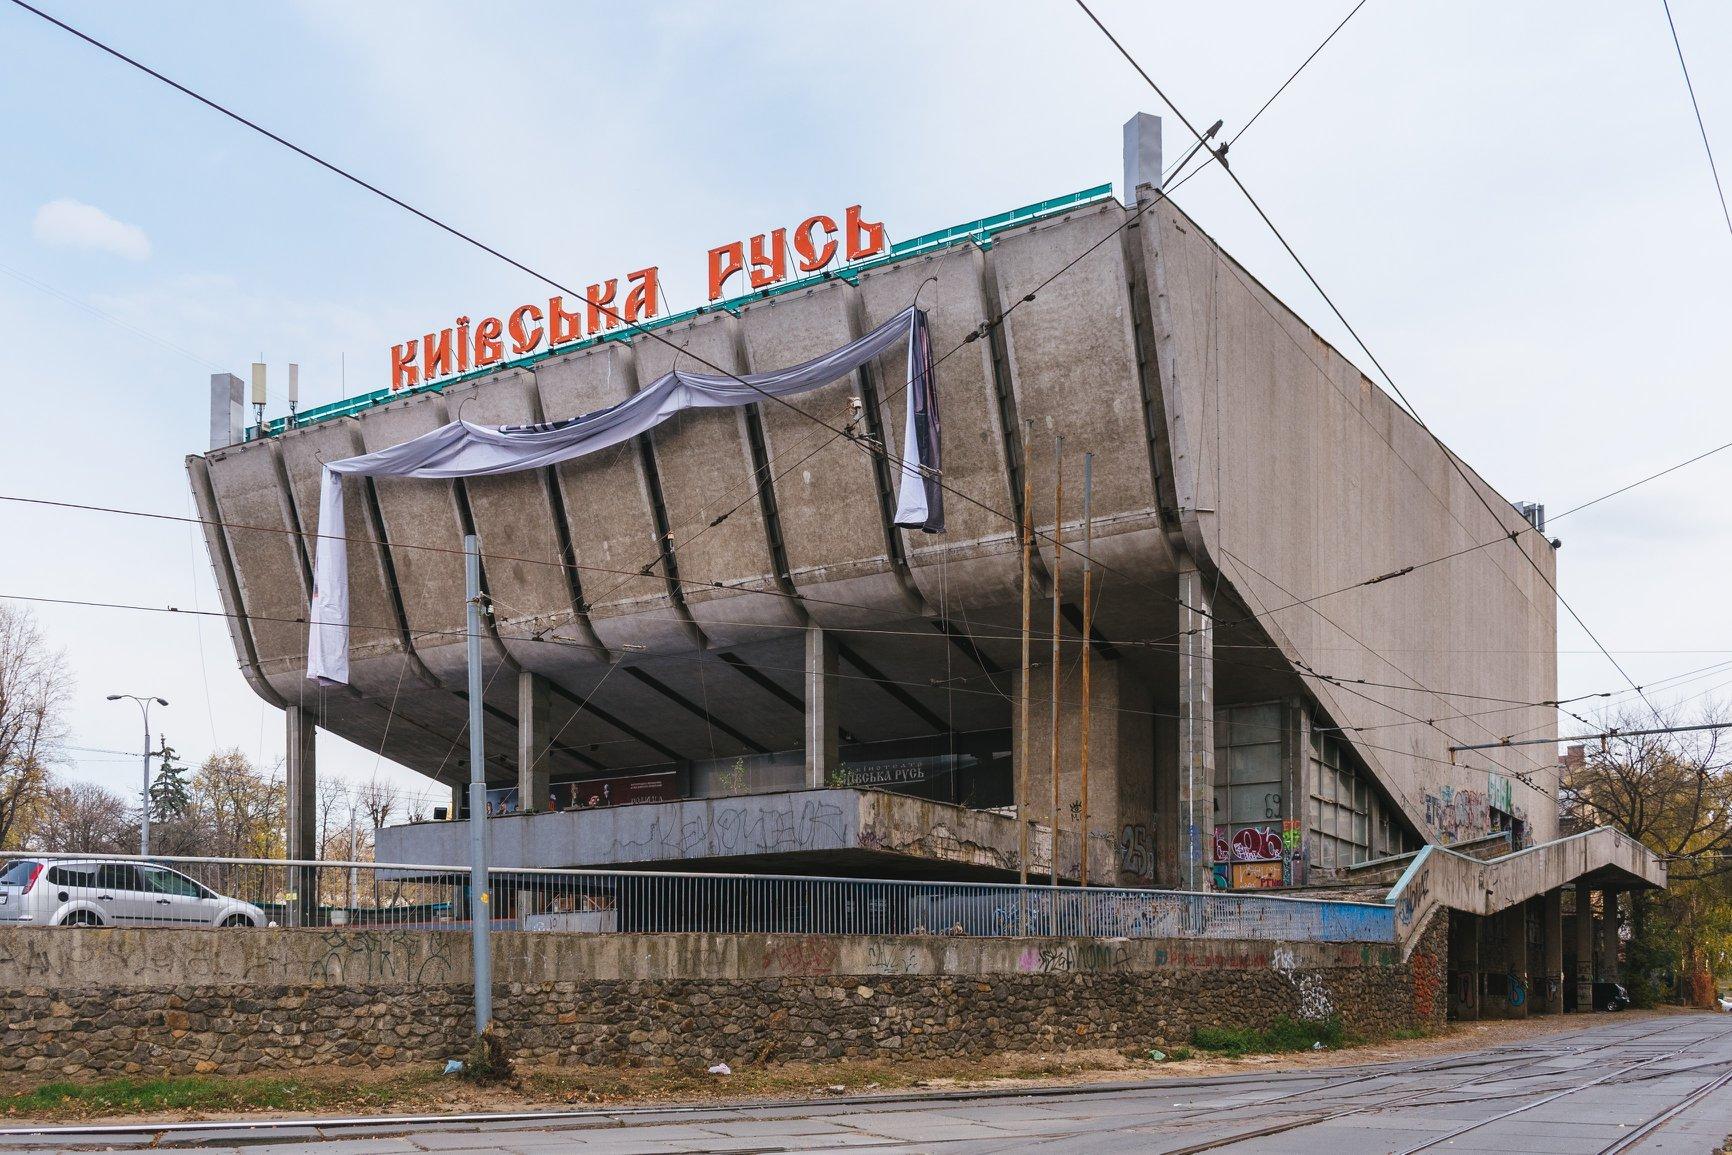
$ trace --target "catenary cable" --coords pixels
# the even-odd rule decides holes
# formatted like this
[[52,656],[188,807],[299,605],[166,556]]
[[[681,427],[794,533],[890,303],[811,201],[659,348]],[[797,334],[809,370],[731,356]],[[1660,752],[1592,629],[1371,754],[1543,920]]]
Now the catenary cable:
[[1707,158],[1718,198],[1728,230],[1732,233],[1732,210],[1728,210],[1728,205],[1700,108],[1675,24],[1670,9],[1669,0],[1662,0],[1663,9]]
[[[10,0],[14,4],[110,56],[171,87],[177,91],[460,240],[573,297],[583,296],[572,288],[316,154],[71,25],[22,0]],[[630,319],[606,304],[592,303],[614,322],[688,357],[700,365],[823,427],[867,452],[888,455],[887,447],[870,447],[788,401],[679,346],[655,329]],[[949,485],[938,471],[915,465],[922,476],[928,477],[943,491],[1015,525],[1020,519]],[[993,320],[983,323],[979,336],[984,336],[1021,302],[1034,298],[1030,292]],[[1057,541],[1053,536],[1037,529],[1036,533],[1055,548],[1077,553],[1074,546]],[[1094,565],[1140,585],[1138,578],[1097,560]],[[1151,585],[1147,587],[1158,596],[1176,601],[1176,596]]]
[[[1390,374],[1249,190],[1227,163],[1220,150],[1212,150],[1221,167],[1338,320],[1352,337],[1420,427],[1440,449],[1456,472],[1498,525],[1502,527],[1505,523],[1455,456],[1423,420]],[[1595,646],[1633,689],[1637,683],[1600,640],[1537,562],[1518,543],[1518,551]],[[1199,141],[1205,138],[1083,1],[1074,0],[1081,9]],[[1657,717],[1662,717],[1657,708],[1642,695],[1644,702]]]

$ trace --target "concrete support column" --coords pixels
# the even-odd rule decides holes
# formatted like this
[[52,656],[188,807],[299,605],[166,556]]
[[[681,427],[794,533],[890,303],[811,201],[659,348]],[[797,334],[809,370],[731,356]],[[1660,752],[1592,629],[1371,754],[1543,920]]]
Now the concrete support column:
[[1483,981],[1482,977],[1481,948],[1482,917],[1467,915],[1466,941],[1462,968],[1467,986],[1463,1000],[1464,1012],[1462,1016],[1464,1020],[1477,1020],[1481,1017]]
[[550,753],[549,706],[550,697],[548,683],[543,677],[525,670],[518,674],[518,721],[517,744],[518,788],[519,809],[527,813],[538,813],[546,810],[549,796],[549,757]]
[[1555,888],[1546,892],[1542,899],[1542,922],[1544,947],[1543,970],[1544,1000],[1539,1005],[1547,1015],[1563,1013],[1564,989],[1562,911],[1562,888]]
[[1619,936],[1618,891],[1614,888],[1602,888],[1602,914],[1600,922],[1599,965],[1599,981],[1614,982],[1620,979],[1619,960]]
[[455,821],[463,817],[463,810],[467,797],[467,784],[452,784],[450,788],[451,792],[449,815],[450,820]]
[[1505,965],[1507,977],[1507,1015],[1516,1018],[1525,1018],[1529,1015],[1534,991],[1530,973],[1528,930],[1529,903],[1525,901],[1506,909],[1501,916],[1505,919],[1506,950]]
[[1213,887],[1211,864],[1214,820],[1215,736],[1213,670],[1213,621],[1207,584],[1189,557],[1182,559],[1178,582],[1179,600],[1179,719],[1178,812],[1183,844],[1180,849],[1179,886],[1186,890],[1207,890]]
[[[1136,670],[1124,661],[1096,659],[1092,676],[1089,722],[1090,778],[1088,828],[1089,877],[1091,885],[1150,886],[1156,879],[1156,835],[1153,829],[1156,737],[1153,693]],[[1058,876],[1066,882],[1080,877],[1081,796],[1080,763],[1073,753],[1080,749],[1083,734],[1080,679],[1061,676],[1058,693],[1060,758],[1056,776],[1059,809]],[[1043,725],[1031,736],[1030,749],[1022,746],[1019,728],[1012,728],[1012,764],[1027,773],[1032,800],[1025,812],[1035,825],[1031,829],[1031,871],[1042,874],[1051,867],[1045,847],[1052,824],[1053,767],[1050,729]],[[1043,664],[1030,672],[1030,699],[1049,710],[1053,692],[1050,666]],[[1019,675],[1012,700],[1021,696]]]
[[1574,978],[1576,987],[1576,1007],[1578,1012],[1585,1013],[1592,1011],[1592,986],[1595,976],[1592,896],[1589,887],[1578,881],[1574,886],[1575,910],[1576,969]]
[[1311,757],[1311,713],[1302,699],[1293,698],[1284,704],[1282,738],[1283,781],[1282,816],[1284,883],[1289,886],[1304,886],[1308,876],[1308,849],[1306,836],[1309,820],[1309,807],[1313,784],[1313,763]]
[[[303,706],[293,705],[285,709],[287,759],[285,770],[287,858],[309,860],[320,857],[317,842],[317,783],[315,745],[316,730],[311,713]],[[316,868],[292,868],[289,889],[293,895],[287,913],[290,925],[312,925],[318,907],[318,878]]]
[[837,647],[830,635],[815,624],[806,629],[805,664],[805,781],[809,789],[825,787],[839,764],[839,715],[837,699],[838,667]]

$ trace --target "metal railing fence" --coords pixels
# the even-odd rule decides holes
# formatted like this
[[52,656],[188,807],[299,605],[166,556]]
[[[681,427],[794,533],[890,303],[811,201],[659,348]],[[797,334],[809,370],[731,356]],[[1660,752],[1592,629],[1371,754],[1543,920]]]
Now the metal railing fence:
[[[1389,943],[1396,941],[1394,908],[1388,905],[1249,894],[805,876],[498,867],[489,870],[489,910],[497,929],[656,933],[762,933],[1019,937],[1180,938]],[[471,898],[467,866],[222,858],[6,853],[0,855],[0,926],[19,923],[21,912],[37,925],[96,920],[104,925],[217,925],[238,919],[282,927],[468,929]],[[21,885],[28,871],[20,862],[44,867],[27,894]]]

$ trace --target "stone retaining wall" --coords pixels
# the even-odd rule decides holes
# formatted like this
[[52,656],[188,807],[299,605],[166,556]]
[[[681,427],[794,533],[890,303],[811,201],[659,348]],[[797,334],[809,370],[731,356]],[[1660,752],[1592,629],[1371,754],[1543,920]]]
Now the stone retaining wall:
[[[548,1063],[700,1063],[885,1056],[970,1056],[1005,1050],[1170,1046],[1188,1041],[1197,1026],[1260,1026],[1279,1016],[1338,1019],[1353,1033],[1367,1036],[1442,1025],[1446,943],[1435,926],[1404,964],[1392,946],[1138,940],[1040,940],[763,936],[500,934],[496,940],[495,1014],[518,1058]],[[0,1071],[23,1073],[26,1083],[133,1073],[232,1072],[314,1065],[443,1060],[465,1050],[472,1025],[467,937],[457,932],[260,932],[29,929],[0,932]]]

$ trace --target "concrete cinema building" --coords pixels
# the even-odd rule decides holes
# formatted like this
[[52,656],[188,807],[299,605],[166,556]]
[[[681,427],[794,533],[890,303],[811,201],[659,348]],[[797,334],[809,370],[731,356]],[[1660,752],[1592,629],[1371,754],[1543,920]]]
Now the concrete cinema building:
[[[647,324],[663,341],[624,326],[523,358],[242,430],[239,379],[214,379],[212,448],[187,462],[242,671],[259,695],[288,714],[292,851],[312,858],[313,727],[323,727],[455,788],[466,780],[463,533],[479,533],[491,614],[485,648],[487,775],[502,815],[488,823],[496,866],[609,866],[1013,881],[1021,868],[1017,784],[1027,772],[1028,871],[1041,879],[1052,871],[1050,594],[1061,569],[1057,875],[1103,885],[1259,889],[1340,884],[1354,864],[1497,836],[1506,851],[1557,838],[1557,763],[1542,746],[1451,753],[1451,747],[1556,731],[1554,547],[1539,529],[1159,194],[1159,121],[1142,115],[1126,126],[1126,204],[1100,188],[886,247],[879,254]],[[353,626],[351,684],[321,689],[303,676],[320,464],[397,444],[455,419],[504,424],[558,420],[614,404],[688,354],[730,372],[777,370],[843,345],[917,301],[930,318],[949,497],[945,533],[904,533],[890,524],[907,354],[901,350],[791,403],[683,413],[618,451],[501,478],[360,480],[347,507]],[[1081,467],[1092,451],[1094,613],[1087,837],[1080,837]],[[1020,734],[1020,519],[1026,482],[1038,531],[1030,741]],[[464,862],[465,822],[442,820],[380,830],[381,861]],[[1054,527],[1054,435],[1063,436],[1064,524]],[[1662,877],[1650,862],[1596,880],[1631,887]]]

